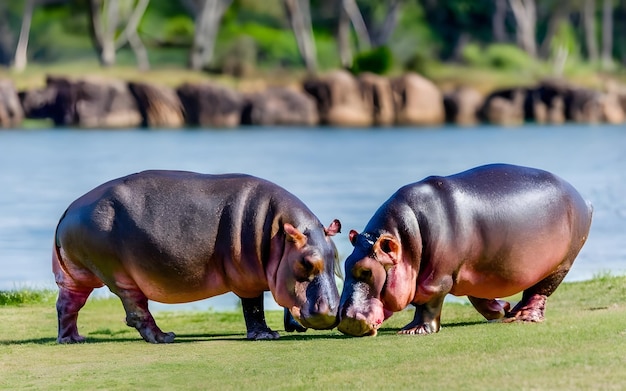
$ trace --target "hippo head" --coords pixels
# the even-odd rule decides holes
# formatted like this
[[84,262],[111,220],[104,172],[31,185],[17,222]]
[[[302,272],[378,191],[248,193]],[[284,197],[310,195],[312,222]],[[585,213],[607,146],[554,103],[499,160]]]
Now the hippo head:
[[339,295],[335,280],[335,274],[340,274],[337,250],[331,237],[340,231],[341,225],[339,220],[334,220],[326,229],[320,224],[318,229],[307,228],[302,231],[288,223],[284,224],[285,241],[281,259],[274,280],[274,286],[270,288],[277,303],[282,306],[289,309],[294,318],[304,326],[316,329],[330,329],[336,326],[339,301]]
[[383,321],[389,317],[395,312],[404,309],[412,300],[415,294],[415,290],[417,274],[411,265],[402,261],[402,251],[399,240],[394,236],[388,233],[377,235],[366,233],[360,234],[351,229],[349,236],[350,240],[354,247],[353,251],[345,262],[346,278],[340,302],[338,330],[346,334],[356,336],[374,336]]

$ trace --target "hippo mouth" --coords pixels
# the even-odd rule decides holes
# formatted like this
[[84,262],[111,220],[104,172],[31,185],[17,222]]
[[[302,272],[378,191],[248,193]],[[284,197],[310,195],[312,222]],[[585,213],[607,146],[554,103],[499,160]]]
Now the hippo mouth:
[[391,316],[394,312],[385,309],[381,301],[375,298],[371,298],[361,305],[350,305],[342,314],[341,319],[338,325],[338,330],[345,334],[355,336],[375,336],[382,323]]
[[318,330],[323,330],[332,329],[337,326],[338,322],[337,316],[329,314],[321,314],[305,315],[298,306],[294,306],[289,310],[293,316],[302,326]]

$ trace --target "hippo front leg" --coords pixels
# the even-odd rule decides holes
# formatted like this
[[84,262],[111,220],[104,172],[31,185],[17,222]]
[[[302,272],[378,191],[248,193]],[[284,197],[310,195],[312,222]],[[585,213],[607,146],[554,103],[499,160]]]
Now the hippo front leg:
[[437,296],[427,303],[419,305],[415,305],[416,309],[413,321],[408,324],[401,329],[398,334],[418,335],[435,333],[440,330],[440,317],[445,295],[441,296]]
[[148,309],[148,300],[144,294],[138,290],[121,290],[115,293],[120,297],[126,312],[126,324],[130,327],[136,328],[144,340],[151,343],[171,343],[174,339],[176,335],[172,332],[165,333],[157,326],[155,321]]
[[247,339],[252,340],[271,340],[279,338],[279,334],[271,329],[267,326],[264,314],[264,296],[262,294],[254,298],[241,298],[244,317],[247,330]]
[[298,322],[295,319],[291,313],[286,307],[284,310],[284,325],[285,331],[289,332],[293,332],[295,331],[299,332],[303,332],[307,331],[307,328],[303,326]]

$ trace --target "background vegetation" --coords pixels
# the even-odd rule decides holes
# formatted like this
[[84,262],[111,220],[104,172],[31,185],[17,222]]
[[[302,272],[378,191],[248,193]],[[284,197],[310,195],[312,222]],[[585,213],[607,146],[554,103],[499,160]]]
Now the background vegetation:
[[[626,30],[626,0],[395,0],[382,2],[375,0],[271,0],[262,2],[251,0],[25,0],[0,2],[0,76],[9,74],[19,85],[28,84],[30,75],[45,73],[79,74],[98,71],[132,77],[141,76],[147,69],[171,71],[160,81],[177,83],[181,73],[191,77],[226,75],[236,78],[279,80],[342,67],[358,72],[364,71],[391,74],[412,70],[423,74],[441,84],[467,83],[482,86],[531,83],[546,76],[561,75],[588,85],[599,85],[606,77],[622,79],[626,54],[626,42],[621,38]],[[133,25],[133,15],[139,17]]]
[[282,334],[278,341],[244,341],[245,328],[242,313],[159,312],[155,316],[162,329],[177,333],[175,342],[168,345],[152,345],[144,342],[135,330],[124,325],[122,304],[117,299],[98,299],[89,301],[79,315],[79,328],[88,343],[76,345],[56,345],[56,314],[53,297],[45,295],[22,304],[0,306],[0,389],[48,389],[153,390],[168,389],[203,390],[311,390],[378,389],[411,390],[420,388],[458,390],[622,390],[626,388],[626,372],[622,366],[626,347],[626,276],[618,277],[606,275],[588,281],[562,284],[548,302],[546,322],[539,324],[510,324],[488,323],[468,304],[446,303],[443,308],[441,332],[428,336],[400,336],[395,333],[413,317],[413,309],[397,313],[385,322],[377,337],[350,338],[335,331],[308,331],[303,334],[289,334],[282,331],[282,312],[270,311],[267,323]]

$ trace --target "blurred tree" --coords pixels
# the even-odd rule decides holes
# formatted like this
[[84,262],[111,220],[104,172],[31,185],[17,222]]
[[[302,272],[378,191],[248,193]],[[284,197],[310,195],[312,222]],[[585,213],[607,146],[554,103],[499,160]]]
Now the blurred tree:
[[537,55],[536,32],[537,16],[535,0],[509,0],[516,22],[516,34],[518,45],[527,52],[530,56],[534,57]]
[[370,38],[367,27],[359,8],[355,0],[336,0],[339,15],[337,27],[337,43],[339,51],[341,63],[343,67],[348,68],[352,66],[353,59],[350,41],[350,25],[354,26],[354,30],[357,36],[358,48],[359,51],[369,50],[371,46]]
[[17,71],[20,72],[24,70],[27,64],[27,50],[31,23],[36,0],[25,0],[21,27],[17,47],[15,53],[13,64],[13,68]]
[[9,66],[13,58],[13,53],[14,37],[12,25],[12,21],[16,19],[14,15],[14,11],[10,8],[8,2],[0,2],[0,65]]
[[296,39],[300,53],[303,59],[308,72],[313,73],[317,71],[317,58],[314,38],[309,0],[284,0],[285,10]]
[[[496,8],[493,0],[418,0],[425,13],[425,19],[439,40],[439,57],[443,60],[455,60],[460,59],[464,46],[471,41],[476,41],[482,43],[493,43],[493,16]],[[435,44],[431,41],[430,45]]]
[[[99,57],[100,62],[105,68],[116,64],[116,52],[128,43],[135,54],[139,69],[149,69],[149,64],[147,52],[138,34],[137,30],[141,19],[148,5],[149,0],[104,0],[89,0],[90,30],[94,45]],[[121,26],[125,26],[121,32],[119,30]]]
[[613,57],[612,53],[613,45],[613,18],[614,6],[612,0],[603,0],[602,25],[602,68],[606,70],[612,67],[613,63]]
[[231,0],[182,0],[183,2],[195,17],[195,27],[193,43],[191,49],[189,65],[192,70],[200,70],[208,66],[212,63],[214,54],[216,40],[222,18],[224,14],[233,1]]
[[596,38],[596,4],[595,0],[585,0],[582,13],[584,29],[585,41],[588,59],[593,63],[597,62],[599,56]]
[[501,43],[508,41],[507,37],[506,28],[507,4],[507,0],[493,0],[495,8],[493,14],[492,21],[493,37],[496,42]]

